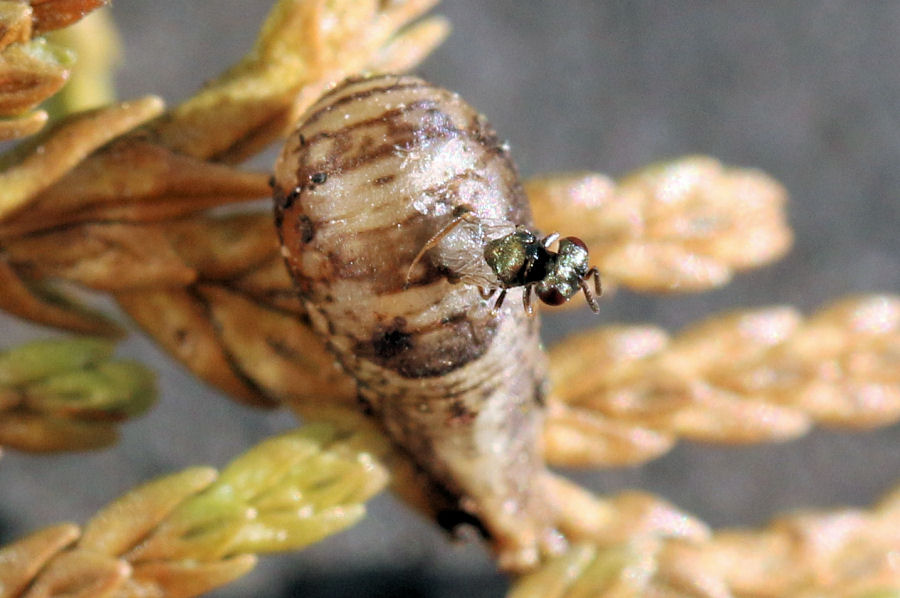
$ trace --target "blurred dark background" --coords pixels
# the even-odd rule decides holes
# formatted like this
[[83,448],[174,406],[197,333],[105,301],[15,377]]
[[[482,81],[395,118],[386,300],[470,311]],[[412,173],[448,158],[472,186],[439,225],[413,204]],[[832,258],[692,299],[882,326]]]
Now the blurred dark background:
[[[760,167],[784,183],[791,193],[790,216],[797,242],[787,260],[740,276],[726,288],[697,296],[659,297],[620,292],[594,317],[587,310],[544,318],[548,343],[583,327],[612,322],[654,322],[675,330],[714,311],[787,302],[807,311],[850,292],[900,291],[900,34],[900,2],[804,1],[774,3],[724,2],[449,0],[437,9],[455,25],[450,39],[418,70],[424,77],[461,93],[507,137],[524,176],[548,171],[590,169],[617,175],[656,160],[691,153],[708,153],[733,164]],[[290,414],[258,412],[238,406],[194,379],[146,340],[136,335],[121,346],[119,354],[145,361],[159,372],[162,397],[155,411],[125,428],[121,444],[104,452],[36,458],[7,451],[0,462],[0,543],[62,519],[81,522],[106,502],[144,479],[197,463],[222,464],[268,434],[295,425]],[[573,473],[575,478],[599,493],[635,487],[657,492],[715,525],[761,525],[778,512],[805,506],[868,505],[900,478],[900,427],[853,434],[820,430],[789,444],[739,448],[710,447],[684,443],[665,457],[643,467],[600,473]],[[355,528],[303,552],[263,559],[255,573],[213,594],[219,598],[243,596],[501,596],[506,585],[480,547],[455,545],[387,494],[371,502],[369,516]],[[270,2],[261,0],[116,0],[113,8],[126,44],[118,84],[122,98],[156,92],[174,104],[242,55],[250,46]],[[2,347],[53,334],[0,315]],[[272,153],[255,163],[267,169]]]

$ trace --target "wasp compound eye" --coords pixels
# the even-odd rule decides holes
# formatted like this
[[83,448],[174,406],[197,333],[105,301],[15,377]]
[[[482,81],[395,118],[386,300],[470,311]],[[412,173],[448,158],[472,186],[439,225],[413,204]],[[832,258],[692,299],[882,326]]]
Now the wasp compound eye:
[[545,289],[541,289],[536,292],[540,300],[549,305],[558,306],[567,302],[569,297],[565,296],[556,286]]
[[562,239],[569,242],[578,247],[586,252],[589,250],[586,245],[579,237],[569,236]]

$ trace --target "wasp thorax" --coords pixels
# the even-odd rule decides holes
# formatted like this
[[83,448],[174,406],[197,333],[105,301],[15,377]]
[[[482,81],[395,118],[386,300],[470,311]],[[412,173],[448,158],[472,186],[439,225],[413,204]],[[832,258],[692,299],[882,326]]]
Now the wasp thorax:
[[535,266],[543,263],[543,254],[547,253],[534,234],[526,230],[518,230],[513,233],[486,243],[484,254],[485,260],[503,285],[514,286],[527,284],[529,276],[538,276],[542,275]]

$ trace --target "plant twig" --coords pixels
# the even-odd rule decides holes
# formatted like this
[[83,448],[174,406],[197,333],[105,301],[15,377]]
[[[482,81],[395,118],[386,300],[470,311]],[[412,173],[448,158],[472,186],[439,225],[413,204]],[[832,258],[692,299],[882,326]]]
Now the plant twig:
[[145,413],[155,400],[156,391],[152,373],[138,363],[111,359],[113,344],[105,339],[75,338],[32,342],[0,353],[0,445],[16,449],[40,452],[96,448],[115,442],[117,422]]
[[81,529],[70,524],[47,528],[0,549],[0,597],[133,598],[150,595],[165,598],[188,598],[225,584],[253,569],[257,554],[301,548],[355,524],[365,514],[364,502],[384,488],[388,473],[370,454],[355,447],[358,440],[329,426],[313,425],[265,441],[238,458],[219,473],[209,467],[196,467],[144,484],[104,508]]
[[509,594],[510,598],[573,598],[585,596],[600,598],[627,596],[667,596],[673,598],[726,598],[742,596],[848,598],[870,598],[896,596],[900,589],[900,568],[895,560],[900,547],[900,490],[895,490],[869,510],[847,509],[828,511],[807,511],[779,518],[762,530],[722,530],[707,538],[671,538],[640,536],[612,545],[580,544],[535,572],[521,578]]
[[592,263],[600,269],[606,287],[621,284],[633,289],[651,292],[694,292],[727,284],[736,270],[757,267],[780,258],[791,246],[792,236],[784,211],[787,194],[782,186],[761,171],[728,167],[707,156],[687,156],[640,169],[616,181],[597,173],[577,173],[545,176],[526,181],[525,188],[533,208],[536,223],[542,230],[580,237],[590,247]]
[[845,298],[804,319],[794,308],[784,307],[742,311],[717,316],[695,325],[672,338],[658,328],[647,326],[607,327],[572,338],[551,350],[551,372],[555,393],[550,397],[546,455],[550,463],[583,466],[608,466],[642,462],[666,452],[679,437],[707,442],[746,443],[786,440],[806,433],[814,423],[835,427],[861,429],[888,425],[900,419],[900,296],[872,295]]

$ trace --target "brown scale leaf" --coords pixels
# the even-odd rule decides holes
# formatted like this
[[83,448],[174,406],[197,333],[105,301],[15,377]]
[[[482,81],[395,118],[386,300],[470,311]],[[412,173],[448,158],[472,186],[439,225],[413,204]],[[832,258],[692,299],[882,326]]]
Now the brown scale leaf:
[[246,273],[252,274],[262,264],[266,264],[276,257],[281,261],[280,248],[271,215],[267,213],[248,213],[218,217],[203,215],[168,223],[165,230],[169,242],[182,261],[194,269],[202,280],[222,280],[234,278]]
[[[118,296],[121,305],[162,344],[190,366],[201,377],[254,404],[273,405],[272,399],[263,399],[263,395],[277,399],[305,397],[310,399],[337,394],[344,397],[353,395],[349,379],[333,367],[330,355],[308,328],[282,264],[270,217],[256,213],[219,217],[203,216],[170,224],[165,232],[177,264],[189,264],[192,272],[206,280],[221,281],[231,287],[230,279],[248,271],[248,277],[235,279],[235,287],[244,286],[251,294],[238,294],[217,285],[199,283],[187,292],[177,289],[153,291],[131,290]],[[253,287],[260,279],[254,266],[260,262],[273,263],[270,272],[280,268],[280,275],[274,276],[286,297],[281,303],[290,303],[295,308],[289,312],[266,306],[267,301],[278,299],[269,288]],[[263,296],[253,297],[253,290]]]
[[256,406],[273,406],[277,404],[262,395],[257,386],[233,367],[233,357],[227,353],[210,318],[205,304],[190,291],[183,289],[159,289],[116,293],[116,300],[125,312],[166,350],[190,369],[195,375],[241,401]]
[[[324,396],[329,401],[347,401],[356,395],[350,378],[335,368],[331,355],[310,329],[278,255],[271,269],[280,268],[280,274],[270,276],[284,287],[282,301],[269,287],[259,288],[247,282],[259,278],[257,269],[247,277],[215,284],[199,283],[188,290],[130,291],[116,295],[120,304],[147,332],[203,379],[255,405],[272,406],[285,399],[320,402]],[[219,242],[214,235],[196,239],[199,245],[193,248],[195,263],[205,275],[227,276],[229,266],[218,262],[208,250]],[[221,241],[227,241],[229,231],[240,231],[240,238],[253,228],[248,227],[228,228],[229,224],[244,222],[244,217],[228,217]],[[260,244],[260,255],[267,255],[266,244]],[[262,224],[263,220],[252,217],[245,221]],[[239,237],[232,242],[240,246]]]
[[0,159],[0,167],[6,167],[0,175],[0,188],[5,189],[0,201],[0,220],[7,218],[13,213],[23,209],[41,191],[54,183],[95,149],[123,132],[131,129],[161,112],[163,107],[161,100],[152,96],[138,100],[116,104],[105,108],[78,114],[60,123],[37,140],[17,149],[13,154],[9,154]]
[[83,306],[71,299],[45,286],[22,277],[5,259],[0,259],[0,287],[4,288],[0,296],[0,308],[10,314],[35,322],[78,333],[115,337],[123,336],[124,332],[116,323],[99,313]]
[[33,533],[10,545],[0,548],[0,598],[14,598],[21,595],[25,588],[51,557],[75,541],[80,533],[78,527],[72,524],[59,524]]
[[27,273],[31,279],[58,277],[100,290],[131,290],[146,287],[185,287],[196,281],[199,276],[208,279],[226,279],[251,271],[259,264],[268,262],[280,255],[271,219],[267,214],[255,213],[216,217],[205,215],[159,224],[95,223],[68,226],[11,238],[5,243],[6,259],[15,271]]
[[278,253],[271,257],[268,261],[242,276],[231,281],[232,287],[253,297],[263,304],[277,309],[294,313],[300,316],[305,316],[306,310],[284,265],[283,257]]
[[0,142],[14,140],[32,135],[41,130],[48,120],[48,113],[42,110],[37,110],[19,117],[9,118],[0,118]]
[[269,194],[268,175],[242,171],[180,155],[156,144],[138,139],[127,139],[114,142],[99,152],[81,161],[75,169],[34,198],[29,210],[0,222],[0,238],[17,236],[47,228],[94,221],[162,221],[203,210],[213,206],[259,198]]
[[108,4],[109,0],[28,0],[33,10],[35,33],[39,34],[49,31],[63,28],[76,22],[95,9]]
[[900,419],[900,297],[875,295],[849,298],[836,303],[804,321],[793,309],[780,307],[724,314],[693,326],[673,339],[658,329],[646,327],[615,327],[584,334],[551,349],[551,375],[556,393],[550,398],[547,457],[551,462],[572,465],[607,465],[636,462],[657,456],[668,447],[665,440],[680,436],[711,442],[741,443],[783,440],[805,433],[813,423],[858,428],[888,425]]
[[253,377],[254,382],[262,388],[267,395],[282,400],[313,402],[319,401],[352,403],[356,395],[356,387],[351,378],[338,368],[323,342],[304,321],[295,315],[266,308],[246,297],[214,285],[200,285],[197,290],[208,303],[211,318],[219,332],[222,341],[240,369]]
[[0,53],[0,116],[10,116],[19,114],[32,108],[58,91],[68,81],[70,57],[49,47],[43,39],[29,42],[18,43],[7,46]]
[[194,269],[184,264],[179,256],[170,246],[165,228],[161,225],[136,225],[111,223],[107,224],[89,224],[34,234],[7,241],[4,247],[7,259],[15,268],[28,273],[31,278],[59,277],[95,289],[109,291],[158,287],[185,286],[193,282],[197,276]]
[[698,291],[726,284],[736,270],[759,266],[782,256],[790,247],[793,238],[783,212],[787,194],[777,182],[758,171],[723,167],[717,160],[700,156],[690,156],[638,170],[616,182],[601,174],[579,173],[536,178],[525,183],[539,229],[581,237],[590,248],[592,261],[600,270],[605,280],[643,291],[660,292]]

